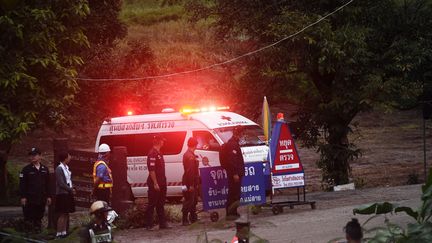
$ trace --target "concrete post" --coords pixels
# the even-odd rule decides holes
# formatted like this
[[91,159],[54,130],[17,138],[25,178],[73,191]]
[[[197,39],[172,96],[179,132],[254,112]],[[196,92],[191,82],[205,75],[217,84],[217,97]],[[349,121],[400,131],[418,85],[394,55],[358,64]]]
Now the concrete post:
[[238,220],[235,222],[236,226],[236,237],[238,238],[238,242],[241,243],[247,243],[249,242],[250,230],[250,222],[248,221]]
[[131,189],[129,184],[127,181],[127,151],[126,147],[120,146],[112,148],[112,157],[110,167],[112,171],[113,179],[112,204],[113,209],[120,214],[124,214],[129,207],[131,202],[129,200],[131,196]]

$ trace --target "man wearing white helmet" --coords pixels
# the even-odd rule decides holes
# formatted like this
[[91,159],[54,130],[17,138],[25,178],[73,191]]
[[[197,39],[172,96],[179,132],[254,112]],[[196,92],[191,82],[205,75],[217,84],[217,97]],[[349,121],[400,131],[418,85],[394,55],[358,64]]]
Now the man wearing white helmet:
[[112,209],[106,202],[102,201],[95,201],[91,206],[89,211],[93,217],[90,223],[81,231],[80,236],[81,237],[80,242],[89,243],[96,243],[113,242],[112,228],[107,220],[109,210],[112,211]]
[[110,155],[110,147],[106,144],[101,144],[98,149],[98,159],[95,163],[93,167],[93,177],[94,183],[93,194],[96,198],[98,200],[104,201],[110,204],[111,192],[113,185],[112,175],[111,170],[108,166]]

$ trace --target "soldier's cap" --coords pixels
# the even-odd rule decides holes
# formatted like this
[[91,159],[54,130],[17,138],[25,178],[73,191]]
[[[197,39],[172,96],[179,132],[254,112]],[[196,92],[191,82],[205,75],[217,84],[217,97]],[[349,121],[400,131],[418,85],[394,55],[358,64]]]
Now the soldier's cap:
[[153,142],[156,143],[162,141],[164,141],[165,143],[166,139],[166,137],[165,139],[162,135],[158,134],[153,137]]
[[32,147],[28,154],[29,155],[33,156],[36,155],[41,155],[41,151],[37,148],[36,147]]

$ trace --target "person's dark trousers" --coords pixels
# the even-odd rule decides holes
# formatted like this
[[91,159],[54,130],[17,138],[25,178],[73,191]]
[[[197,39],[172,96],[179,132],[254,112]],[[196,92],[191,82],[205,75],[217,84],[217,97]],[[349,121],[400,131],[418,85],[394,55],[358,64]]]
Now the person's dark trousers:
[[33,230],[40,232],[42,224],[41,221],[44,215],[45,211],[45,204],[39,204],[27,203],[23,208],[24,220],[31,226]]
[[238,182],[236,182],[231,175],[228,178],[228,195],[226,207],[226,215],[229,216],[238,216],[237,208],[239,207],[241,194],[241,182],[242,178],[241,176]]
[[111,188],[105,188],[103,189],[96,189],[95,194],[97,200],[105,201],[106,202],[110,205]]
[[147,227],[152,227],[153,225],[153,213],[155,208],[158,216],[159,227],[165,227],[166,225],[164,206],[166,198],[167,188],[166,186],[162,187],[161,185],[160,190],[161,191],[157,191],[151,186],[150,185],[148,192],[148,204],[146,213],[146,217]]
[[196,207],[198,199],[198,186],[195,186],[195,187],[194,191],[187,191],[183,192],[184,199],[183,204],[182,210],[183,216],[183,221],[187,221],[189,215],[190,222],[193,223],[197,221]]

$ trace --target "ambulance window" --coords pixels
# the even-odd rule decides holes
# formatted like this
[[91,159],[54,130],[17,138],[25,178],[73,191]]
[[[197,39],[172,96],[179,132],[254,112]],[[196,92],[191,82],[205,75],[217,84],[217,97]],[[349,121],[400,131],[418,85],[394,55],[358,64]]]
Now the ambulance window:
[[207,131],[194,131],[192,136],[196,138],[198,142],[197,149],[199,150],[218,151],[220,146],[219,144],[212,134]]
[[[128,156],[147,156],[148,152],[149,152],[153,145],[153,137],[157,134],[150,133],[145,134],[118,135],[104,136],[100,138],[100,144],[105,143],[109,145],[112,149],[115,146],[124,146],[127,148],[127,152]],[[178,154],[181,152],[184,142],[186,136],[186,132],[169,132],[165,133],[157,133],[167,139],[164,145],[160,151],[165,155],[173,155]]]
[[[263,145],[266,143],[262,140],[264,140],[263,131],[260,127],[255,125],[250,125],[252,126],[243,126],[243,130],[242,135],[239,142],[241,146],[252,146]],[[225,144],[232,136],[234,127],[225,127],[223,128],[219,128],[215,129],[215,130],[218,135],[223,141]]]

